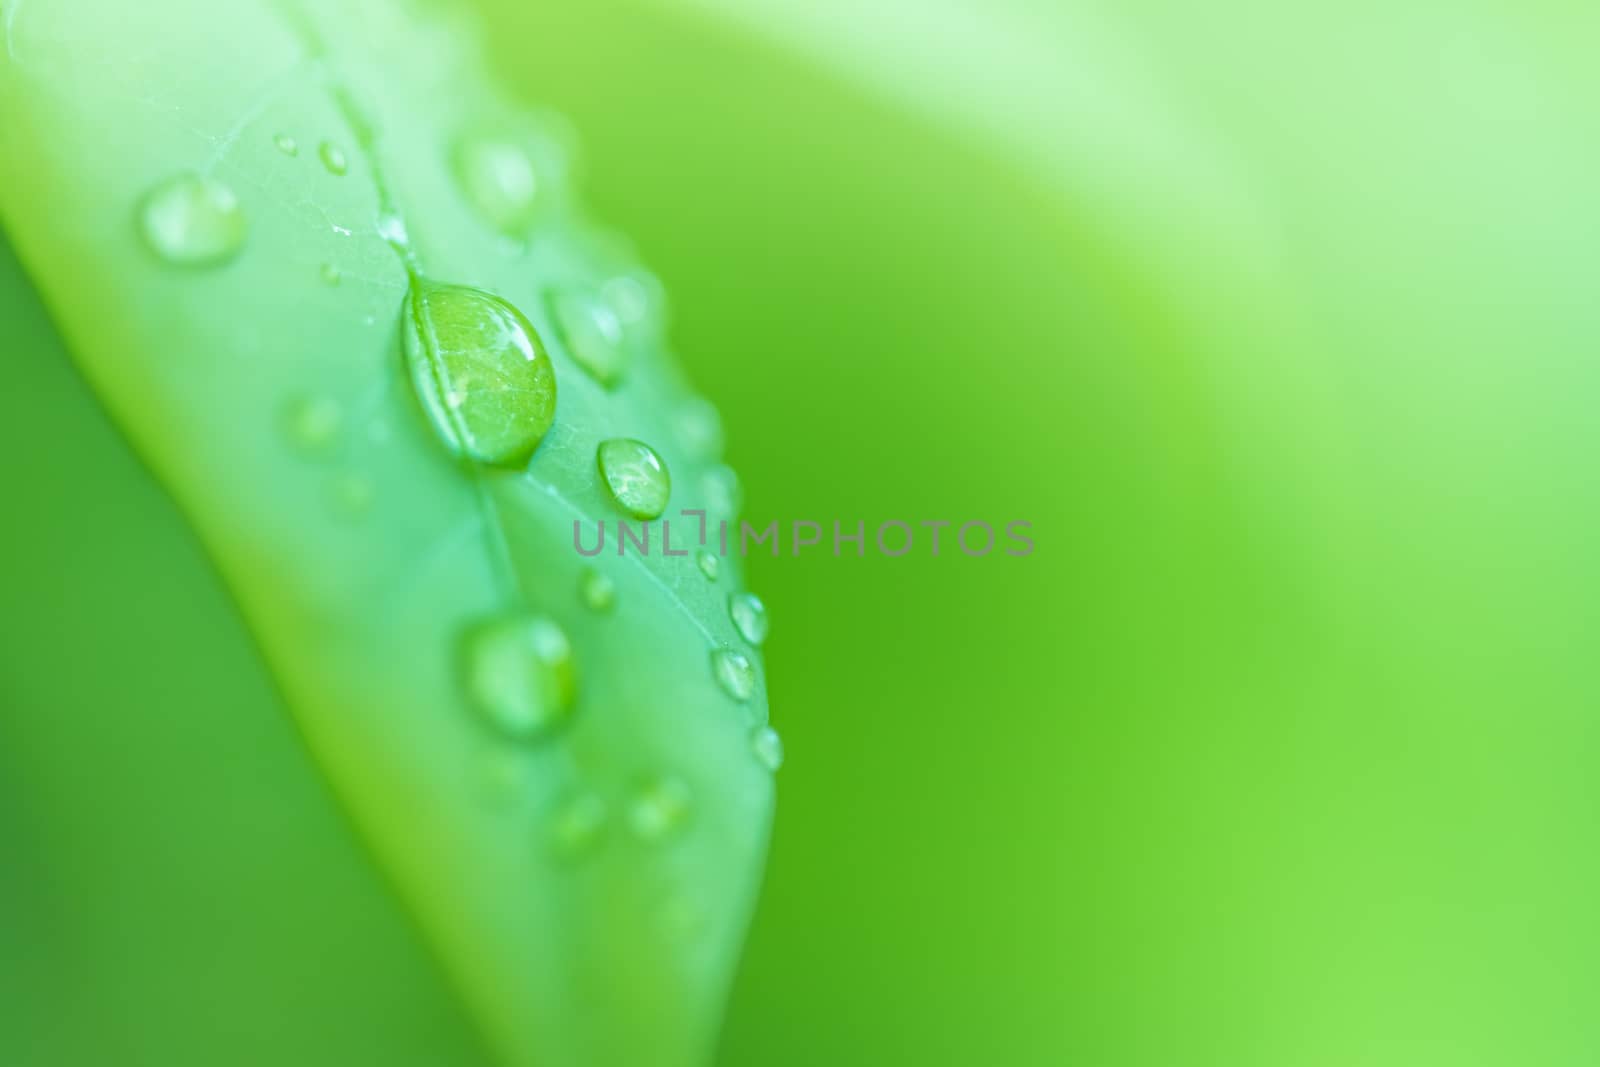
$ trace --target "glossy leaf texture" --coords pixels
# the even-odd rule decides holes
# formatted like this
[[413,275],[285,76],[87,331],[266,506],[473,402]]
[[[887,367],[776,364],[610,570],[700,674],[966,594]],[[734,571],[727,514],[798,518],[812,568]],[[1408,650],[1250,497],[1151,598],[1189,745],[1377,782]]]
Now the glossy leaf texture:
[[[649,554],[575,552],[575,525],[592,547],[596,523],[627,519],[595,462],[602,441],[641,440],[671,472],[669,520],[686,508],[731,521],[714,417],[667,354],[663,294],[623,241],[587,220],[572,190],[572,142],[560,120],[510,103],[485,82],[470,29],[436,13],[375,0],[330,5],[72,2],[7,5],[0,82],[0,213],[8,238],[89,386],[186,518],[231,593],[312,758],[496,1056],[512,1064],[701,1063],[708,1057],[760,877],[773,801],[772,773],[753,745],[767,719],[759,655],[728,617],[741,568],[729,557],[711,580],[690,555]],[[747,658],[756,677],[744,701],[720,686],[711,663],[725,649]],[[46,422],[29,435],[43,451],[73,427]],[[692,517],[673,526],[680,546],[699,532]],[[212,863],[197,840],[194,853],[164,863]],[[560,307],[580,307],[588,320],[557,321]],[[21,705],[23,715],[50,715],[44,699]],[[159,705],[115,712],[161,719]],[[226,738],[230,706],[208,727]]]

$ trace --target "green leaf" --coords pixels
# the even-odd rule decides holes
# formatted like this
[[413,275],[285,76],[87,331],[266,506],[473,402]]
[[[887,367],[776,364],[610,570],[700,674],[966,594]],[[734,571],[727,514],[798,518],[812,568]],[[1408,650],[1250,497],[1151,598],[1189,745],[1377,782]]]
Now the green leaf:
[[[710,579],[691,556],[639,555],[581,557],[574,533],[625,517],[596,466],[601,441],[645,441],[671,472],[670,511],[707,509],[714,533],[734,497],[705,423],[711,415],[667,355],[660,289],[620,240],[587,222],[571,190],[571,144],[558,120],[513,106],[483,81],[470,33],[441,17],[372,0],[330,10],[244,2],[221,14],[196,0],[31,2],[4,6],[5,56],[0,83],[0,219],[90,386],[182,510],[229,586],[312,754],[495,1050],[514,1064],[699,1063],[707,1059],[760,875],[773,797],[761,685],[743,702],[716,681],[711,659],[724,648],[760,662],[728,615],[740,578],[731,558]],[[554,373],[554,421],[540,417],[549,382],[534,354]],[[560,307],[579,307],[588,321],[553,322]],[[680,546],[698,531],[689,518],[673,534]],[[483,308],[510,308],[489,332]],[[599,294],[578,302],[551,299],[557,292]]]

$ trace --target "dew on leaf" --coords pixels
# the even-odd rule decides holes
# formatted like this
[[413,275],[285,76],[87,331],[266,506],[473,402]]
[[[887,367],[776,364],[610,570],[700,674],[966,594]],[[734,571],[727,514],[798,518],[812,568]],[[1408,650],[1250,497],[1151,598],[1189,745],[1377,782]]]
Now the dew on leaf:
[[293,157],[298,155],[298,144],[294,138],[286,134],[279,134],[274,137],[274,144],[278,150],[287,156]]
[[702,487],[710,514],[730,519],[738,515],[743,505],[743,493],[739,478],[731,467],[719,464],[706,471],[702,479]]
[[603,833],[608,816],[607,804],[599,795],[589,791],[577,791],[561,800],[549,817],[546,829],[549,846],[558,857],[572,859],[592,849]]
[[724,446],[724,435],[720,414],[715,406],[704,397],[694,396],[682,404],[676,413],[674,421],[678,436],[689,456],[696,461],[710,463],[720,459]]
[[755,667],[747,656],[733,649],[719,648],[711,653],[711,663],[715,680],[727,695],[741,703],[749,701],[754,694],[756,683]]
[[585,570],[579,578],[579,597],[587,608],[601,614],[609,611],[615,606],[617,592],[614,581],[601,571],[591,568]]
[[559,625],[545,617],[517,614],[499,617],[471,626],[463,636],[462,647],[465,685],[469,702],[482,718],[501,735],[518,741],[536,741],[549,735],[571,716],[576,688],[573,655],[569,640]]
[[404,345],[412,381],[423,408],[442,443],[452,453],[490,466],[519,467],[527,462],[554,420],[557,386],[553,366],[531,324],[514,306],[488,293],[467,287],[436,285],[414,282],[405,307]]
[[472,135],[459,140],[453,154],[453,169],[465,196],[474,209],[493,228],[507,234],[517,234],[529,228],[537,213],[540,185],[538,173],[525,149],[514,141],[500,137]]
[[319,269],[319,275],[324,284],[331,286],[338,286],[342,279],[342,273],[338,267],[331,263],[323,263]]
[[246,217],[233,190],[218,180],[193,174],[183,174],[163,182],[148,194],[142,203],[139,215],[141,233],[148,247],[160,258],[172,264],[186,266],[217,266],[234,257],[242,247],[247,233]]
[[769,726],[761,726],[751,732],[751,750],[757,761],[769,771],[776,772],[783,765],[785,754],[782,739],[776,730]]
[[348,160],[343,150],[333,142],[323,141],[319,148],[319,156],[326,169],[333,175],[341,176],[347,173],[348,167]]
[[646,841],[661,841],[678,832],[687,821],[692,807],[690,790],[682,780],[673,776],[662,776],[652,778],[643,783],[631,801],[628,812],[628,823],[635,835]]
[[768,633],[769,625],[767,610],[761,599],[751,592],[739,592],[729,596],[729,611],[731,620],[742,637],[752,645],[759,646],[764,642]]
[[633,518],[647,520],[656,518],[665,510],[670,498],[671,485],[669,472],[658,454],[649,446],[637,440],[618,438],[605,441],[597,449],[597,461],[600,474],[611,494],[623,511]]
[[401,255],[403,259],[408,258],[410,243],[409,233],[403,218],[392,212],[385,212],[378,217],[375,228],[379,236]]
[[661,285],[654,275],[642,270],[617,275],[605,281],[600,288],[601,294],[613,309],[624,327],[630,329],[645,324],[658,317],[658,310],[663,302]]
[[626,368],[627,350],[624,344],[622,323],[611,306],[592,290],[577,286],[567,286],[552,291],[547,300],[562,345],[578,365],[603,385],[610,387],[618,382]]
[[696,552],[696,561],[698,568],[707,580],[714,581],[718,578],[720,571],[720,562],[719,557],[707,549],[702,548]]
[[283,430],[291,446],[301,454],[314,457],[325,457],[335,449],[343,424],[343,410],[338,401],[323,394],[308,394],[294,397],[284,407],[281,420]]

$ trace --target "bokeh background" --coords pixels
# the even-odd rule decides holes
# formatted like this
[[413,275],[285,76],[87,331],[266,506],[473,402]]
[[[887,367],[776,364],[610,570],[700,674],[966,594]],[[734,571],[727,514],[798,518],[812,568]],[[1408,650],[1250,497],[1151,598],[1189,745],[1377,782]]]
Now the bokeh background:
[[[767,655],[772,713],[788,744],[769,871],[720,1050],[722,1067],[1015,1064],[1109,1067],[1453,1067],[1593,1064],[1600,1056],[1596,755],[1600,396],[1600,78],[1592,65],[1600,12],[1573,3],[1120,3],[477,0],[502,78],[573,120],[594,210],[632,236],[671,294],[674,346],[697,384],[721,406],[751,519],[1031,521],[1034,555],[756,558],[748,570],[775,617]],[[70,689],[76,707],[199,704],[219,678],[265,677],[241,629],[184,623],[190,608],[229,618],[221,592],[176,517],[92,411],[72,433],[31,423],[26,398],[0,424],[0,446],[68,479],[93,468],[150,541],[126,551],[171,565],[127,573],[82,497],[64,493],[51,506],[80,511],[81,544],[14,523],[1,534],[7,700]],[[189,777],[168,797],[118,787],[126,772],[109,753],[85,764],[80,785],[146,823],[178,810],[169,864],[198,836],[252,826],[342,884],[337,915],[273,886],[305,867],[252,868],[248,853],[216,853],[260,887],[261,931],[233,949],[289,974],[301,966],[279,929],[335,931],[352,982],[419,973],[395,911],[312,782],[247,810],[195,808],[191,794],[246,795]],[[88,970],[135,972],[151,944],[118,927],[125,954],[53,960],[2,998],[58,1041],[84,1040],[38,1005],[82,994]],[[408,986],[375,995],[394,1042],[433,1041],[441,1064],[477,1054],[446,990]],[[362,1059],[372,1048],[335,1006],[313,1000],[279,1007],[281,1024]],[[66,903],[17,878],[0,887],[13,954]],[[289,763],[295,740],[263,710],[260,737],[175,727],[175,746],[252,745]],[[129,1039],[193,986],[179,974],[114,1017]],[[29,768],[16,749],[0,752],[0,825]],[[155,914],[183,912],[167,885],[118,884]],[[52,344],[38,308],[15,296],[4,316]],[[82,387],[39,371],[14,398]],[[235,987],[193,1010],[251,1015]],[[89,576],[71,581],[36,562],[47,552]],[[106,731],[162,728],[106,711]],[[24,604],[64,604],[42,622]]]

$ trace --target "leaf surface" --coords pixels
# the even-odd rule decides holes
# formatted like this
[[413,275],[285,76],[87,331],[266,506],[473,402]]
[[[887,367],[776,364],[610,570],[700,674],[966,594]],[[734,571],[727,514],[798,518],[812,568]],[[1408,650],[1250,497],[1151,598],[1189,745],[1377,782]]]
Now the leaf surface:
[[[623,518],[595,468],[599,442],[619,437],[648,441],[672,472],[671,510],[710,509],[712,540],[728,494],[706,415],[667,353],[660,289],[620,240],[587,222],[571,190],[571,144],[559,120],[513,106],[483,82],[470,32],[436,15],[377,2],[301,7],[239,3],[222,20],[210,4],[171,0],[133,7],[108,0],[31,1],[4,7],[5,61],[0,78],[0,218],[87,380],[193,525],[236,598],[311,751],[493,1044],[508,1062],[695,1064],[707,1057],[758,882],[772,804],[772,778],[752,753],[752,733],[767,719],[762,686],[742,703],[716,685],[711,653],[728,646],[761,663],[727,617],[740,568],[729,558],[709,581],[690,555],[647,557],[574,552],[574,527]],[[517,310],[547,352],[557,382],[554,421],[526,465],[480,465],[454,451],[415,392],[403,341],[408,294],[422,286],[460,286],[490,294]],[[470,634],[504,616],[554,621],[570,646],[571,714],[550,736],[508,737],[474,712]],[[581,366],[570,325],[552,320],[558,291],[605,294],[602,335],[626,361],[608,387]],[[233,217],[150,222],[150,198],[177,180],[205,190],[204,208],[243,219],[234,249]],[[615,586],[615,606],[597,611],[579,593],[592,570]],[[470,410],[515,418],[521,398],[509,388]],[[200,258],[164,254],[163,239],[204,243]],[[673,527],[678,546],[698,532],[691,518]]]

